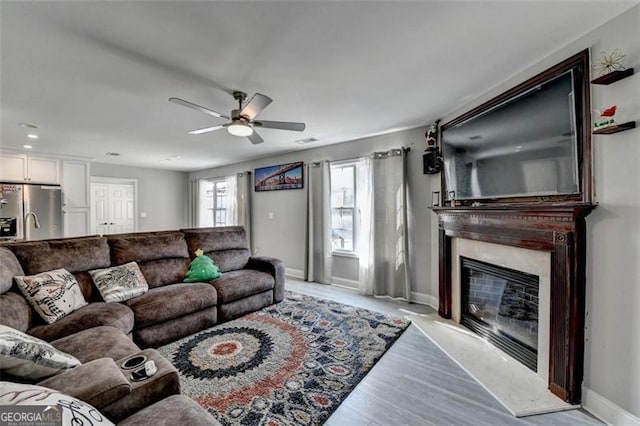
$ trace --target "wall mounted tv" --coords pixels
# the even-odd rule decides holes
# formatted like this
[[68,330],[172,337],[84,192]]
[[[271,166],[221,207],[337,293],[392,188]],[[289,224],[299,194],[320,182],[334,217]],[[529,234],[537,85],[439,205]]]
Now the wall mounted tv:
[[450,200],[472,200],[529,199],[533,197],[552,199],[572,198],[582,200],[582,169],[585,131],[583,127],[585,119],[588,115],[588,94],[585,90],[584,66],[567,66],[542,74],[442,127],[442,141],[445,193]]

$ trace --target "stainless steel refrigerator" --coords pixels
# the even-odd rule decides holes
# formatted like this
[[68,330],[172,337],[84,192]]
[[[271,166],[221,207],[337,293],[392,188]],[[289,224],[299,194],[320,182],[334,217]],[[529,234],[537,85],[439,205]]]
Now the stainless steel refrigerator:
[[62,236],[62,192],[60,186],[50,185],[0,183],[0,240],[36,240],[52,238],[58,238]]

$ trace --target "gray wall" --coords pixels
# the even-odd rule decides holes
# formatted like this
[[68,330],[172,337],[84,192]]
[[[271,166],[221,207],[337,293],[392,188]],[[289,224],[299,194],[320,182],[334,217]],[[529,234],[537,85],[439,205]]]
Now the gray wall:
[[[635,416],[640,418],[640,176],[638,164],[640,157],[640,128],[614,135],[593,137],[593,148],[596,200],[600,205],[587,219],[587,300],[584,395],[583,402],[587,409],[603,413],[607,408],[603,397]],[[625,66],[640,69],[640,5],[627,12],[556,52],[495,88],[470,104],[445,118],[445,122],[519,83],[585,48],[591,48],[592,63],[596,63],[601,52],[618,48],[627,54]],[[609,86],[592,86],[592,109],[599,109],[616,104],[620,111],[616,121],[640,120],[640,73]],[[437,259],[437,221],[432,222],[432,259]],[[432,271],[431,283],[437,283],[437,266]],[[629,422],[628,418],[615,421],[620,424]],[[437,289],[432,287],[432,294],[437,295]],[[435,180],[431,186],[437,187]]]
[[150,231],[182,228],[186,226],[187,210],[188,174],[184,172],[169,171],[156,169],[132,167],[101,163],[91,163],[91,177],[137,178],[138,186],[138,213],[146,212],[147,218],[138,217],[138,231]]
[[[338,160],[363,156],[374,152],[402,146],[412,148],[408,155],[409,217],[409,234],[410,256],[409,262],[413,292],[432,294],[437,285],[429,282],[431,264],[429,253],[430,229],[430,212],[428,208],[431,199],[428,177],[422,174],[422,156],[424,149],[424,127],[349,142],[306,150],[238,164],[191,173],[189,179],[226,176],[245,170],[294,161]],[[305,247],[305,211],[306,189],[252,193],[253,211],[252,215],[253,227],[254,248],[260,254],[282,258],[288,268],[303,270]],[[358,279],[358,260],[336,256],[334,264],[334,277],[353,281]],[[267,217],[271,211],[275,215],[272,220]]]
[[[588,409],[602,412],[610,401],[634,416],[640,417],[640,280],[640,176],[638,164],[640,157],[640,129],[614,135],[594,137],[594,181],[599,207],[587,218],[588,238],[587,269],[587,307],[584,392],[582,400]],[[438,262],[437,217],[427,209],[431,192],[440,190],[439,175],[425,176],[421,174],[423,128],[370,138],[194,173],[190,178],[222,176],[245,170],[295,160],[310,161],[324,159],[334,160],[352,157],[401,145],[415,147],[409,155],[410,213],[410,265],[414,291],[438,297]],[[304,254],[304,213],[305,191],[293,191],[254,194],[254,231],[259,252],[283,258],[289,268],[302,269]],[[535,64],[523,66],[523,71],[442,120],[451,119],[585,48],[591,48],[593,63],[601,52],[621,48],[627,55],[626,66],[640,68],[640,5],[636,7]],[[592,91],[592,109],[618,104],[620,119],[640,120],[640,72],[632,77],[610,86],[593,86]],[[334,275],[353,280],[353,263],[341,259]],[[266,218],[270,211],[275,213],[274,221]]]

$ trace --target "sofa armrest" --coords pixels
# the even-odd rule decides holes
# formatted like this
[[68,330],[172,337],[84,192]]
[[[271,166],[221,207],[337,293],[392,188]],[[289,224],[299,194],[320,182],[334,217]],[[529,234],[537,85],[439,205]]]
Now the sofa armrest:
[[284,298],[285,270],[284,264],[281,260],[269,257],[251,257],[248,262],[245,268],[256,270],[268,273],[273,276],[275,281],[274,292],[274,303],[281,302]]
[[130,393],[132,386],[112,358],[101,358],[86,363],[42,381],[38,385],[53,389],[77,398],[94,406],[99,409],[117,400]]

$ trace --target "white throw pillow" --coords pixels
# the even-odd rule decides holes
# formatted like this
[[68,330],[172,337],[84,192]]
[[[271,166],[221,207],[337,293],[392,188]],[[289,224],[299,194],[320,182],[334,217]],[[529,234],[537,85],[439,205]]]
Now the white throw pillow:
[[3,408],[3,413],[18,414],[23,411],[16,408],[12,410],[11,406],[32,406],[33,408],[24,408],[31,410],[37,410],[49,419],[57,420],[57,422],[41,422],[48,424],[55,424],[61,420],[62,426],[83,425],[98,425],[115,426],[108,419],[92,406],[82,401],[54,390],[39,386],[6,382],[0,382],[0,404]]
[[81,307],[87,305],[79,285],[75,278],[71,273],[64,269],[59,269],[30,276],[18,276],[14,277],[18,287],[40,316],[49,324],[53,323],[68,314]]
[[88,271],[92,278],[102,297],[105,302],[122,302],[141,295],[148,291],[148,284],[139,267],[135,261],[130,263],[108,268]]
[[0,372],[28,380],[38,380],[52,376],[63,370],[71,368],[81,364],[78,359],[55,348],[51,344],[4,325],[0,325]]

